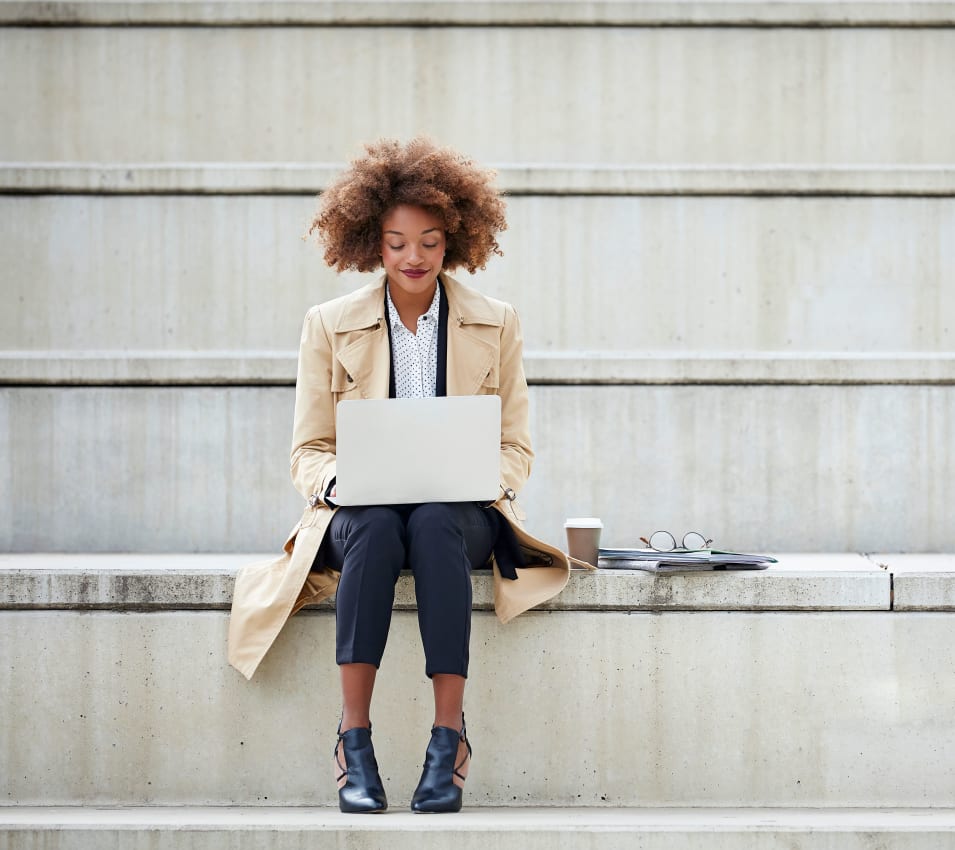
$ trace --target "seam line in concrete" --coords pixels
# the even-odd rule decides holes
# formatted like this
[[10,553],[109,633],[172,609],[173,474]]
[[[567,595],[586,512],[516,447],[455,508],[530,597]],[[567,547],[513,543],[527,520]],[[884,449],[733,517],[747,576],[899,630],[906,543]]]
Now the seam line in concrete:
[[[561,354],[525,351],[525,370],[529,384],[536,386],[629,386],[633,385],[748,386],[955,386],[955,353],[903,352],[856,353],[808,352],[799,357],[786,352],[745,353],[697,352],[674,357],[665,352],[569,351]],[[0,350],[0,385],[24,388],[60,387],[246,387],[294,386],[297,354],[293,351],[217,350],[178,351],[76,350]]]
[[[777,164],[755,165],[665,163],[652,165],[585,163],[489,163],[497,170],[499,187],[509,196],[572,197],[707,197],[904,198],[955,198],[955,167],[949,164],[856,166],[847,164]],[[320,193],[344,167],[345,163],[235,163],[189,162],[168,163],[0,162],[0,194],[14,195],[253,196],[312,196]]]
[[[723,380],[662,380],[594,381],[567,379],[527,380],[528,386],[555,387],[605,388],[641,386],[676,387],[829,387],[833,386],[856,387],[894,387],[898,386],[921,387],[954,386],[955,380],[897,380],[754,380],[729,379]],[[295,387],[294,379],[287,380],[237,381],[225,380],[214,382],[200,380],[140,381],[50,381],[44,382],[7,380],[0,378],[0,388],[27,390],[32,389],[150,389],[154,390],[171,389],[262,389]]]
[[23,27],[156,27],[412,27],[421,28],[640,27],[825,28],[872,27],[934,28],[955,25],[955,5],[945,0],[912,3],[890,2],[748,2],[711,0],[707,3],[602,1],[581,3],[559,1],[498,0],[491,2],[447,3],[428,0],[413,2],[288,2],[259,2],[190,3],[186,2],[95,2],[75,3],[5,2],[0,5],[0,24]]

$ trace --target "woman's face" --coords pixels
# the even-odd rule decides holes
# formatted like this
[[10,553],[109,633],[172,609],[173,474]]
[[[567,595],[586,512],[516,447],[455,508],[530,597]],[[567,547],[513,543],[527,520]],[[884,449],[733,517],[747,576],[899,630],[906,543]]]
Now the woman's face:
[[390,284],[413,296],[429,297],[433,294],[438,274],[442,268],[446,242],[442,220],[422,207],[408,205],[399,205],[390,210],[382,220],[381,254],[384,267]]

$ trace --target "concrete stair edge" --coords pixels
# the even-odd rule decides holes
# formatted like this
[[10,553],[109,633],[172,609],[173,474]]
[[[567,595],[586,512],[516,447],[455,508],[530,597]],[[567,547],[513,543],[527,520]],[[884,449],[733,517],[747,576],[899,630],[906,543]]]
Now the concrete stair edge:
[[[707,610],[730,611],[835,611],[840,610],[955,611],[955,554],[906,554],[796,553],[776,555],[779,562],[766,570],[655,575],[602,560],[599,572],[574,570],[568,588],[538,610],[570,612],[575,611]],[[240,565],[275,557],[269,554],[83,554],[0,554],[0,610],[221,610],[230,607],[233,575]],[[493,610],[493,589],[490,575],[482,571],[473,576],[475,610]],[[406,571],[399,580],[395,605],[397,610],[415,609],[413,578]],[[312,606],[317,610],[332,610],[333,602]]]
[[647,850],[712,850],[730,848],[772,850],[831,848],[896,848],[938,850],[955,847],[955,809],[665,809],[467,808],[452,818],[426,818],[394,810],[378,818],[342,814],[333,809],[299,808],[217,808],[187,807],[110,809],[25,807],[11,810],[0,807],[0,845],[28,850],[67,847],[77,849],[129,846],[134,837],[147,838],[153,848],[179,847],[204,848],[234,847],[244,836],[257,847],[300,848],[304,840],[314,848],[337,847],[347,836],[348,847],[408,847],[453,838],[455,847],[486,848],[490,839],[499,848],[575,847],[630,848],[636,840]]
[[[596,573],[574,569],[567,589],[538,609],[549,611],[731,610],[746,611],[783,610],[890,610],[891,574],[862,556],[850,554],[815,555],[780,555],[780,563],[767,570],[726,571],[689,574],[655,575],[634,569],[614,568],[614,562],[602,562],[605,568]],[[25,610],[53,609],[164,610],[224,609],[230,606],[233,574],[241,564],[267,559],[275,555],[10,555],[0,556],[0,609]],[[483,571],[473,576],[475,610],[493,610],[493,589],[491,575]],[[413,578],[406,571],[399,580],[395,604],[397,610],[415,609]],[[948,573],[939,573],[943,587],[955,583],[955,557]],[[331,610],[334,604],[328,602],[314,607]],[[934,604],[944,604],[948,595],[944,593]]]

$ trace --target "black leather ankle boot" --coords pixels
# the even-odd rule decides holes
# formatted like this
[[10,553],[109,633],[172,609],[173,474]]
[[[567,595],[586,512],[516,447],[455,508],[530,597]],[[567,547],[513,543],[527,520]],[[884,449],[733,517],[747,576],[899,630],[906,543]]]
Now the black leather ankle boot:
[[371,739],[371,729],[362,727],[353,728],[342,733],[339,724],[338,741],[342,747],[345,764],[340,761],[338,744],[336,744],[335,755],[336,762],[341,772],[336,781],[347,776],[346,784],[339,789],[339,798],[340,810],[347,813],[369,813],[382,812],[387,809],[387,800],[380,777]]
[[[423,772],[412,799],[411,806],[412,811],[420,813],[442,813],[459,812],[462,806],[463,790],[453,782],[454,775],[464,780],[460,770],[470,759],[472,750],[466,735],[466,730],[462,722],[461,732],[448,727],[434,727],[429,745],[427,749]],[[463,741],[466,745],[467,753],[460,763],[456,764],[459,743]]]

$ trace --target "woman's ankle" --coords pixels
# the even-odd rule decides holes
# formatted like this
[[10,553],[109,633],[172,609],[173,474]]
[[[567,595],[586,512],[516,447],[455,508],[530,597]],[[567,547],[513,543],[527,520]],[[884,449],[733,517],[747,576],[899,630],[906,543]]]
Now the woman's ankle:
[[450,728],[460,732],[463,725],[463,705],[466,680],[462,675],[436,673],[431,676],[434,690],[434,726]]
[[440,714],[436,713],[433,724],[434,727],[443,727],[452,729],[460,733],[464,727],[463,713],[447,714]]
[[355,728],[371,728],[370,715],[361,713],[351,714],[343,712],[341,723],[340,732],[343,733]]

